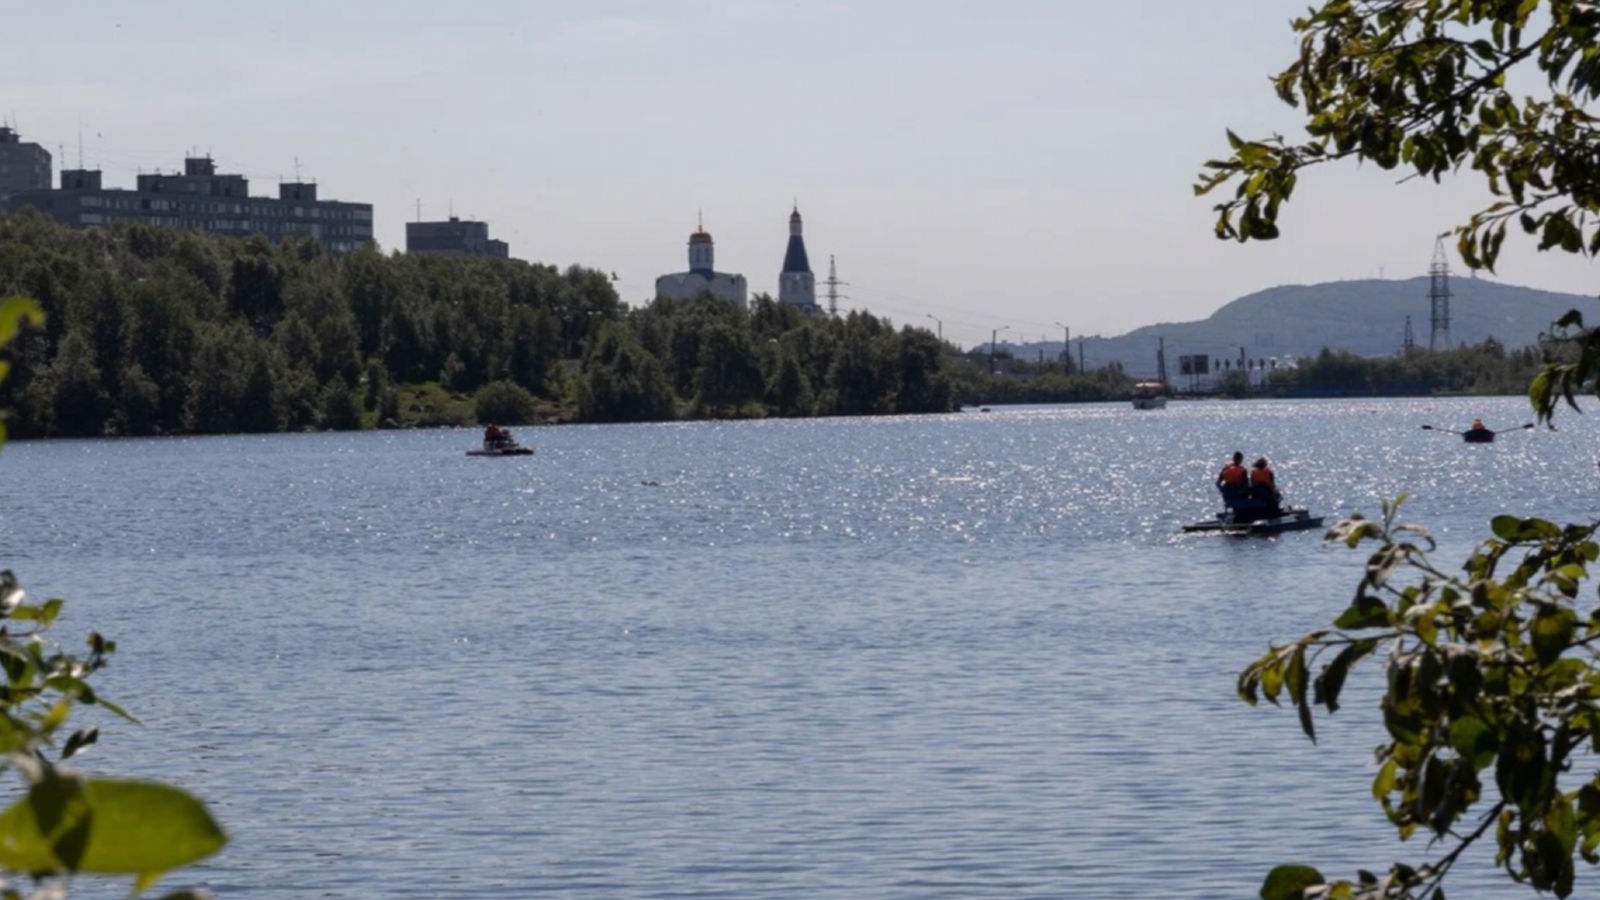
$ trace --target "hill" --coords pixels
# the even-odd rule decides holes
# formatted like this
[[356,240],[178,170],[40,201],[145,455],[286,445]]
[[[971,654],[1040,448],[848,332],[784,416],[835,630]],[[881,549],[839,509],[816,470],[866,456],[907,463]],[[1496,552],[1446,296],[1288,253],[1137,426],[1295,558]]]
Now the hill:
[[[1169,371],[1175,378],[1179,355],[1208,354],[1214,358],[1238,359],[1242,348],[1249,359],[1313,355],[1325,347],[1373,357],[1391,355],[1402,347],[1406,317],[1410,316],[1416,344],[1428,347],[1430,327],[1429,279],[1425,276],[1404,280],[1360,280],[1274,287],[1233,300],[1202,321],[1149,325],[1116,337],[1086,339],[1083,357],[1090,368],[1119,360],[1134,375],[1154,374],[1159,340],[1165,338]],[[1593,297],[1544,291],[1481,279],[1456,277],[1451,280],[1451,338],[1455,343],[1478,344],[1492,336],[1511,350],[1533,344],[1552,322],[1573,308],[1584,312],[1588,321],[1600,320],[1600,303]],[[1059,341],[1019,349],[1026,359],[1043,349],[1048,359],[1060,353]]]

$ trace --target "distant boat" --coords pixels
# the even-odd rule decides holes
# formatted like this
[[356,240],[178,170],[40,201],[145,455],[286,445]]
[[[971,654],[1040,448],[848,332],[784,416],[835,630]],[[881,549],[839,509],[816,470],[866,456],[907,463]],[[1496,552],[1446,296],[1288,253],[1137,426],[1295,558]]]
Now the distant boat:
[[534,455],[534,449],[520,445],[512,438],[508,436],[497,440],[485,440],[481,449],[465,451],[467,456],[488,457],[515,456],[529,456]]
[[[1437,427],[1425,424],[1420,427],[1424,430],[1443,431],[1461,436],[1466,443],[1483,444],[1494,443],[1497,434],[1501,433],[1483,426],[1481,422],[1474,422],[1473,426],[1464,431],[1457,432],[1450,429]],[[1530,422],[1515,429],[1507,429],[1502,431],[1526,430],[1534,428],[1534,424]]]
[[1142,382],[1135,385],[1132,401],[1133,408],[1142,410],[1155,409],[1163,409],[1167,404],[1166,384],[1158,382]]

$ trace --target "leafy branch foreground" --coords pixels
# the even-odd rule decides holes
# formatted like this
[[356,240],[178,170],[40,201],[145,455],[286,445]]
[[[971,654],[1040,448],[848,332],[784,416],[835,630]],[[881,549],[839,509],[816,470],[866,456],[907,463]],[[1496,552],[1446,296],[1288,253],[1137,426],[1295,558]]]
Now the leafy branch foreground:
[[[98,741],[99,733],[95,726],[68,731],[68,719],[76,706],[98,706],[126,720],[134,721],[123,709],[95,693],[88,679],[106,665],[117,646],[96,632],[89,635],[87,656],[72,656],[46,637],[65,605],[59,598],[31,605],[14,573],[0,570],[0,716],[0,767],[18,771],[27,787],[23,796],[0,813],[0,899],[21,900],[23,884],[30,879],[38,886],[33,898],[60,897],[77,874],[134,876],[132,895],[140,895],[165,873],[213,855],[227,843],[222,830],[199,800],[179,789],[158,783],[81,775],[60,766]],[[0,347],[13,338],[25,323],[40,324],[44,316],[29,300],[0,300]],[[201,897],[199,892],[186,890],[166,895],[165,900]],[[6,364],[0,361],[0,381],[6,376]],[[0,444],[6,435],[0,423]]]
[[[1290,698],[1312,738],[1316,705],[1332,712],[1351,666],[1382,652],[1388,681],[1381,709],[1390,741],[1378,749],[1380,768],[1372,789],[1403,840],[1423,830],[1442,854],[1422,866],[1393,865],[1383,878],[1364,871],[1351,881],[1329,881],[1309,866],[1281,866],[1268,874],[1262,898],[1441,898],[1444,878],[1468,848],[1493,835],[1496,864],[1518,882],[1563,898],[1573,893],[1576,859],[1600,863],[1600,775],[1594,772],[1600,680],[1600,609],[1582,611],[1577,596],[1598,556],[1595,524],[1560,526],[1539,518],[1496,517],[1494,535],[1471,555],[1459,575],[1446,574],[1427,559],[1434,545],[1425,532],[1395,523],[1396,502],[1379,522],[1351,521],[1331,533],[1353,545],[1378,542],[1354,601],[1332,626],[1269,652],[1243,673],[1238,687],[1245,700]],[[1600,252],[1600,66],[1600,6],[1590,0],[1322,0],[1293,22],[1300,53],[1273,80],[1279,98],[1302,111],[1306,139],[1245,139],[1229,131],[1230,155],[1206,163],[1194,191],[1203,196],[1234,186],[1216,205],[1215,235],[1240,242],[1273,239],[1301,175],[1340,161],[1359,161],[1418,180],[1480,179],[1493,201],[1455,229],[1458,252],[1469,267],[1494,269],[1508,232],[1531,238],[1539,249],[1595,258]],[[1575,309],[1551,328],[1566,356],[1549,356],[1528,391],[1541,422],[1600,385],[1600,331]]]
[[1600,861],[1600,774],[1572,773],[1576,760],[1600,747],[1600,606],[1584,614],[1578,607],[1580,588],[1600,554],[1596,524],[1560,526],[1538,518],[1495,517],[1494,535],[1472,554],[1458,576],[1438,569],[1427,556],[1436,545],[1425,529],[1396,522],[1403,498],[1385,506],[1382,522],[1353,518],[1332,528],[1327,536],[1352,546],[1377,542],[1352,603],[1332,625],[1265,653],[1240,675],[1237,691],[1247,703],[1288,701],[1297,709],[1303,731],[1315,741],[1315,707],[1334,713],[1349,672],[1363,658],[1382,654],[1387,684],[1381,710],[1389,741],[1376,750],[1379,768],[1371,789],[1403,841],[1424,830],[1440,855],[1423,865],[1393,864],[1383,878],[1364,870],[1355,879],[1330,881],[1308,866],[1280,866],[1270,873],[1260,894],[1266,900],[1444,898],[1443,879],[1468,848],[1492,834],[1496,847],[1495,863],[1517,881],[1564,898],[1573,892],[1576,856],[1592,864]]

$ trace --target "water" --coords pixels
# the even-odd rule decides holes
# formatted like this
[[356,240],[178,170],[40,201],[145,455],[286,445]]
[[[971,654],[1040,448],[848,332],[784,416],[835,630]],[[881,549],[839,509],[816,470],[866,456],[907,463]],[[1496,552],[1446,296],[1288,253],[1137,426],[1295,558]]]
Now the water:
[[[922,418],[523,429],[532,459],[467,459],[476,434],[460,431],[10,444],[1,457],[0,556],[36,595],[68,597],[63,639],[97,627],[121,645],[101,689],[133,709],[145,727],[111,723],[84,765],[174,780],[205,796],[234,839],[221,855],[173,884],[203,883],[227,898],[561,897],[566,898],[1204,898],[1253,896],[1271,865],[1298,860],[1342,877],[1423,851],[1396,843],[1368,791],[1371,748],[1382,740],[1372,678],[1354,677],[1345,709],[1307,743],[1290,711],[1247,708],[1233,696],[1236,673],[1268,645],[1326,623],[1346,605],[1362,557],[1301,532],[1266,541],[1177,535],[1177,526],[1216,508],[1211,479],[1232,449],[1272,459],[1288,499],[1330,516],[1376,511],[1381,500],[1409,490],[1408,518],[1434,526],[1453,565],[1499,511],[1583,519],[1595,514],[1596,425],[1580,415],[1480,447],[1417,426],[1526,422],[1525,400],[1177,403],[1157,413],[1116,406],[1030,407]],[[1482,862],[1455,878],[1478,897],[1519,897]]]

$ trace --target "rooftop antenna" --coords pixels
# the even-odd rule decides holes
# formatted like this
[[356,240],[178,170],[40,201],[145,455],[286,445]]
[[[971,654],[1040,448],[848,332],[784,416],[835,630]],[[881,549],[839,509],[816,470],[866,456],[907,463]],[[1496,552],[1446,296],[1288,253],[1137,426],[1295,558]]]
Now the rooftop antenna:
[[1452,347],[1450,331],[1450,302],[1451,294],[1449,284],[1450,272],[1445,242],[1448,232],[1439,234],[1429,271],[1430,277],[1430,289],[1429,293],[1431,316],[1430,351],[1447,350]]
[[294,158],[295,178],[296,183],[301,183],[301,166],[297,156]]
[[830,254],[829,277],[824,283],[828,289],[827,296],[829,303],[829,315],[836,317],[838,313],[838,299],[847,299],[849,298],[838,293],[839,286],[848,286],[848,283],[840,281],[837,277],[836,267],[833,255]]
[[419,197],[416,201],[416,221],[421,224],[422,221],[422,202]]

